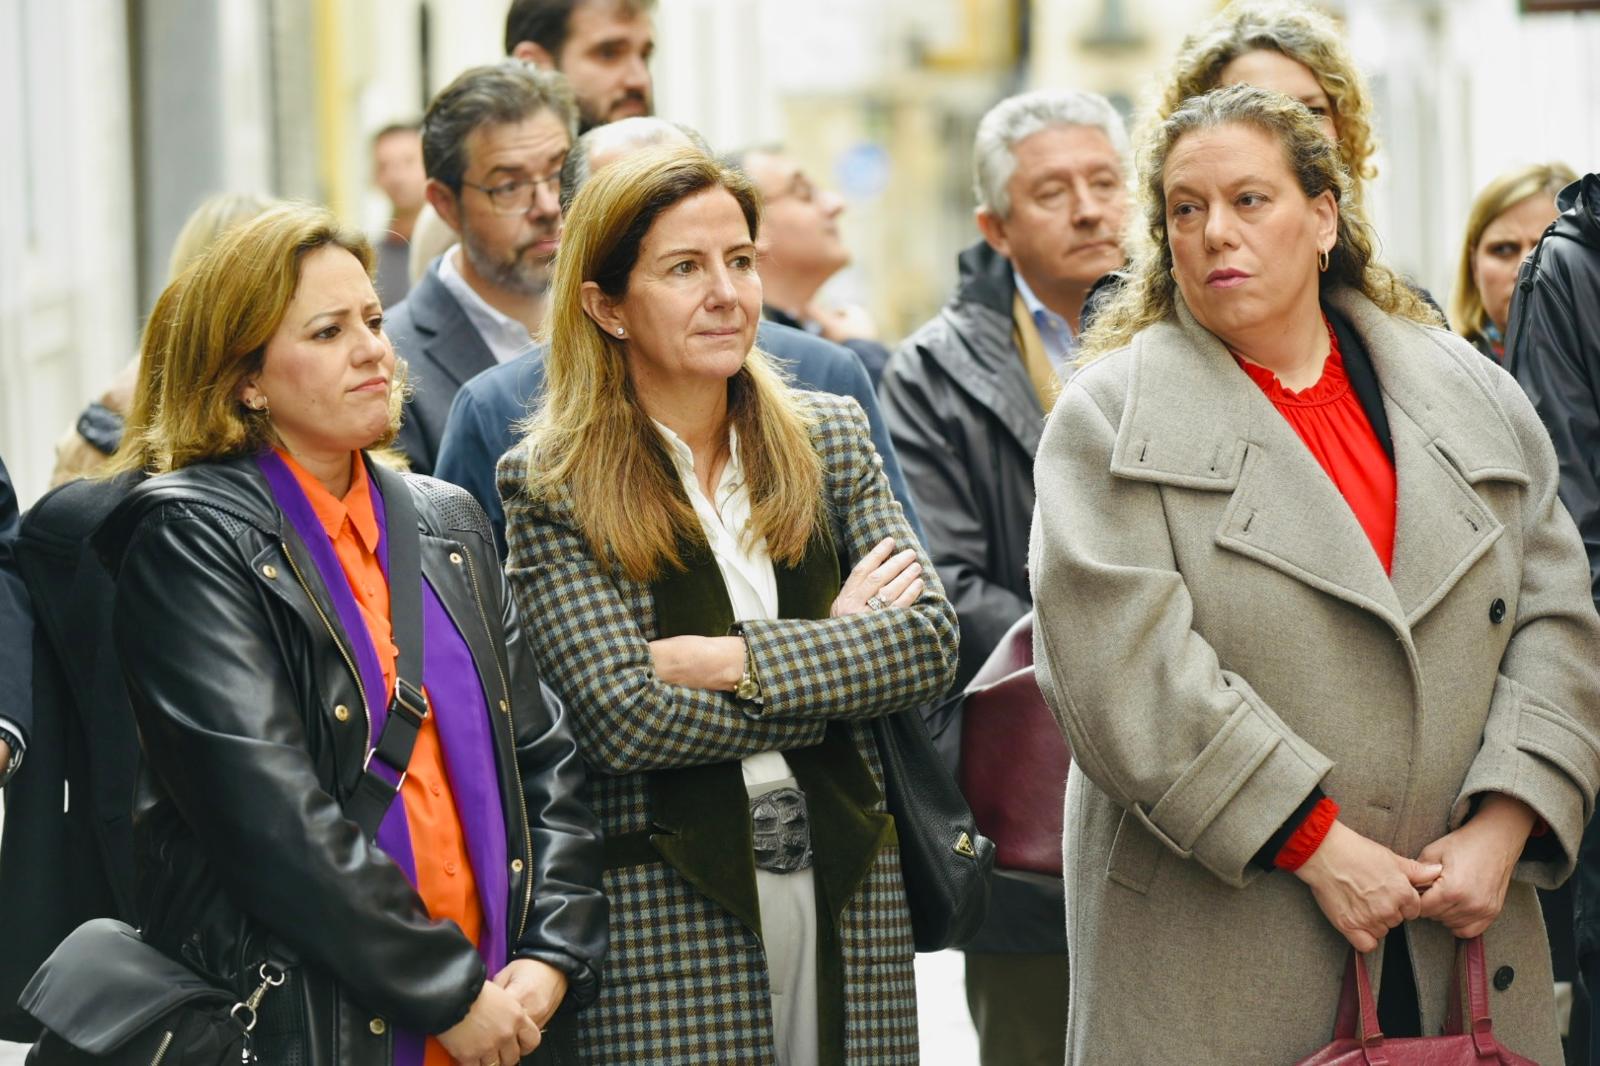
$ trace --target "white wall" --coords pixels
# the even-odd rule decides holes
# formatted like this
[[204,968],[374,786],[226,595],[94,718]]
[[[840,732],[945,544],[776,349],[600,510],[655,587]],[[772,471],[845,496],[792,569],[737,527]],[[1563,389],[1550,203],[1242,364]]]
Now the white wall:
[[1445,304],[1471,199],[1497,174],[1523,164],[1560,160],[1582,173],[1600,169],[1600,62],[1600,15],[1519,15],[1515,0],[1349,0],[1349,27],[1352,49],[1373,82],[1383,148],[1372,208],[1389,260],[1414,274]]
[[12,146],[0,171],[0,447],[25,505],[43,491],[53,459],[53,443],[87,398],[132,354],[136,327],[132,164],[123,5],[77,0],[8,0],[0,6],[0,144]]

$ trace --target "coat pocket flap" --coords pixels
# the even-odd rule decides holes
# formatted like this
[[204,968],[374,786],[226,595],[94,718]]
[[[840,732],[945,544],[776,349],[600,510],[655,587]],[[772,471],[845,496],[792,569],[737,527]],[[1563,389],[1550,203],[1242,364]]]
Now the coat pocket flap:
[[122,922],[100,918],[81,925],[64,940],[35,973],[18,1000],[19,1006],[53,1033],[80,1050],[99,1055],[113,1051],[163,1015],[186,1003],[206,999],[225,1007],[235,998],[202,978],[187,967],[142,940],[138,932]]

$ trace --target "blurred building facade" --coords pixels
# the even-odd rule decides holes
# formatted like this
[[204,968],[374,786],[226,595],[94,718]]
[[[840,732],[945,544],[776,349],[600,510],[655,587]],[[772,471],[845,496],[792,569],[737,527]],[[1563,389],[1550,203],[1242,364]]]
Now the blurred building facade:
[[[376,226],[383,212],[369,181],[369,135],[388,121],[419,115],[428,97],[464,67],[503,55],[503,0],[10,0],[0,6],[0,134],[10,157],[0,165],[0,447],[27,501],[43,490],[55,437],[136,346],[141,319],[164,283],[168,249],[189,210],[214,191],[254,192],[326,201],[351,222]],[[1132,112],[1185,34],[1221,5],[1204,0],[658,0],[657,111],[700,128],[719,150],[780,141],[848,202],[842,226],[857,261],[829,285],[828,297],[868,305],[891,344],[937,308],[954,282],[954,254],[973,239],[970,155],[975,122],[998,98],[1029,87],[1067,86],[1099,90]],[[1343,20],[1376,94],[1383,147],[1373,206],[1387,256],[1443,299],[1470,197],[1493,175],[1517,163],[1560,158],[1580,171],[1600,169],[1600,15],[1521,15],[1518,0],[1328,0],[1322,5]]]

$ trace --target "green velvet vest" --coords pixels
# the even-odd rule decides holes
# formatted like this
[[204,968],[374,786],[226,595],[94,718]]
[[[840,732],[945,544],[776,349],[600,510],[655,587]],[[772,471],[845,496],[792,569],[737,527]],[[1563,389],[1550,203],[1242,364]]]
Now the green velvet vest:
[[[818,927],[817,965],[820,1062],[826,1066],[844,1066],[844,973],[837,927],[842,912],[863,883],[882,848],[895,839],[893,819],[881,809],[882,793],[845,722],[829,722],[822,744],[783,752],[806,800],[813,839],[813,866]],[[663,861],[759,935],[761,928],[748,797],[739,761],[649,772],[652,830],[612,836],[606,842],[608,868]],[[686,569],[661,576],[652,586],[658,637],[728,635],[736,621],[720,570],[707,548],[701,544],[685,554]],[[774,562],[780,618],[825,619],[840,587],[839,558],[826,531],[816,538],[799,566],[790,567]]]

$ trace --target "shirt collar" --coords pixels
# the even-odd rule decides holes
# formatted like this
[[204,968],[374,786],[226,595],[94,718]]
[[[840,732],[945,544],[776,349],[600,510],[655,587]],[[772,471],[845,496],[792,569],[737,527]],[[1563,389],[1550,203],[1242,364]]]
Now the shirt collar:
[[1028,284],[1022,274],[1013,266],[1012,272],[1017,292],[1039,332],[1047,354],[1054,363],[1059,364],[1075,349],[1076,341],[1070,322],[1044,305]]
[[338,539],[347,520],[367,552],[376,553],[379,540],[379,529],[372,501],[368,474],[359,452],[352,453],[352,478],[350,487],[343,500],[334,497],[322,483],[302,466],[285,450],[280,448],[276,451],[294,475],[324,530],[332,541]]
[[[652,418],[653,424],[662,437],[667,446],[677,472],[686,485],[695,485],[699,482],[695,475],[693,451],[671,428]],[[733,490],[743,484],[743,473],[736,428],[729,426],[729,458],[723,469],[721,478],[716,490],[720,494]]]
[[1013,276],[1017,291],[1022,298],[1031,317],[1037,322],[1042,318],[1053,327],[1065,329],[1070,333],[1070,325],[1066,319],[1046,307],[1033,291],[1022,274],[1013,267]]
[[527,328],[523,323],[503,313],[485,301],[463,277],[456,263],[456,257],[463,247],[458,243],[445,252],[437,262],[437,274],[440,281],[455,297],[498,363],[510,362],[525,351],[531,344],[531,337]]

